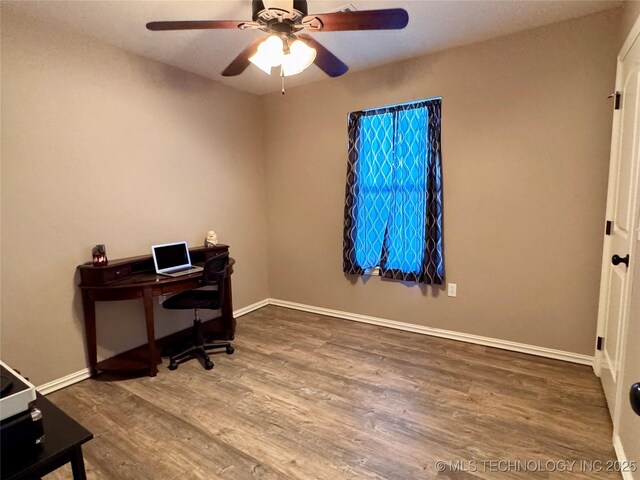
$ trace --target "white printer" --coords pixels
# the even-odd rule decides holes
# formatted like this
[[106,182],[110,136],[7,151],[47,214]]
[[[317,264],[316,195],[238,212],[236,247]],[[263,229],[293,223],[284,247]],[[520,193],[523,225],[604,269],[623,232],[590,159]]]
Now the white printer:
[[37,447],[42,444],[44,434],[41,411],[33,403],[36,399],[36,389],[32,384],[0,360],[0,443],[2,457]]
[[29,404],[36,399],[36,390],[34,386],[3,362],[0,359],[0,421],[4,420],[17,414],[25,411],[29,408]]

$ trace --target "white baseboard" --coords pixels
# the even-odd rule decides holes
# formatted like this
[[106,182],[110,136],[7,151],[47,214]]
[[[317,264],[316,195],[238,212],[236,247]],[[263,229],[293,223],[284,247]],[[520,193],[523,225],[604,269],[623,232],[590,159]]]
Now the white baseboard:
[[[594,357],[590,356],[532,345],[518,343],[500,339],[491,338],[408,323],[336,310],[271,298],[262,300],[238,309],[234,311],[234,317],[240,317],[268,305],[272,305],[334,317],[422,334],[513,351],[585,365],[593,365]],[[45,395],[91,377],[87,368],[41,385],[37,389],[41,394]]]
[[234,311],[234,317],[237,318],[247,314],[258,309],[268,305],[270,299],[266,298],[262,300],[246,306],[241,308]]
[[544,357],[580,364],[592,366],[594,358],[591,356],[537,346],[525,344],[499,339],[452,331],[386,319],[313,306],[278,299],[268,298],[268,304],[293,309],[339,318],[412,332],[460,341]]
[[[55,380],[48,382],[37,387],[37,391],[43,395],[47,395],[61,389],[91,377],[90,376],[90,370],[87,368],[76,372]],[[237,318],[268,305],[270,300],[264,299],[241,308],[234,311],[234,317]]]
[[[629,460],[626,456],[619,435],[614,434],[613,439],[613,446],[618,460],[621,465],[625,466],[629,465]],[[622,474],[623,480],[634,480],[634,475],[630,470],[625,470],[621,472]],[[637,464],[636,467],[640,467]]]
[[86,379],[90,377],[90,370],[87,368],[76,372],[65,376],[61,378],[51,381],[36,387],[36,390],[43,395],[47,395],[53,392],[71,385]]

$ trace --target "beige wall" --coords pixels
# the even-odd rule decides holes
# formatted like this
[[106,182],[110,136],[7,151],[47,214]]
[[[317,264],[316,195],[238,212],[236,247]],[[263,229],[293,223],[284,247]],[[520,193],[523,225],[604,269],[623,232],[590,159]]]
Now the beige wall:
[[[590,355],[594,347],[612,112],[607,98],[614,85],[619,11],[611,11],[387,66],[291,90],[265,97],[270,293],[274,298]],[[423,287],[375,278],[363,279],[343,275],[341,262],[342,234],[346,165],[347,112],[437,96],[442,96],[445,247],[447,281],[458,284],[458,298],[449,298],[442,288]]]
[[[181,240],[200,246],[208,229],[217,230],[221,243],[228,243],[237,262],[234,277],[234,305],[236,309],[267,297],[265,195],[259,99],[216,83],[14,14],[2,8],[2,166],[2,358],[40,384],[86,368],[82,315],[75,266],[91,259],[91,246],[103,242],[111,259],[147,253],[153,243]],[[142,302],[129,301],[98,305],[99,356],[103,358],[145,342]],[[166,313],[156,305],[156,326],[158,337],[189,324],[191,313]]]
[[619,47],[622,47],[633,26],[640,15],[640,0],[633,0],[629,1],[625,1],[620,10],[620,15],[621,21],[618,38],[619,38]]
[[[105,242],[110,258],[141,254],[156,242],[184,239],[198,245],[207,229],[214,228],[238,260],[234,281],[235,308],[270,297],[592,355],[595,323],[611,119],[610,103],[604,99],[613,87],[619,12],[609,12],[310,85],[260,99],[221,85],[2,10],[2,185],[2,331],[1,356],[40,384],[84,368],[86,363],[76,264],[89,260],[92,245]],[[442,289],[371,279],[346,278],[341,272],[342,221],[346,164],[346,119],[348,111],[442,95],[445,193],[445,249],[448,281],[458,283],[459,297],[451,300]],[[98,305],[99,357],[104,358],[143,342],[142,305],[136,301]],[[188,325],[190,314],[166,313],[156,306],[158,336]],[[261,148],[267,148],[267,170],[263,167]]]

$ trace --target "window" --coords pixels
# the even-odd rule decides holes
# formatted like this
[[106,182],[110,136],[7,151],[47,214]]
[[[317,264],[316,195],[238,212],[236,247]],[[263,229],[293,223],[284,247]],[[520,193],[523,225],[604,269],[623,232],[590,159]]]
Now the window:
[[424,101],[350,113],[348,126],[349,146],[345,208],[343,267],[345,273],[363,275],[367,269],[379,266],[381,276],[416,282],[442,284],[444,279],[442,224],[442,183],[440,138],[441,98]]

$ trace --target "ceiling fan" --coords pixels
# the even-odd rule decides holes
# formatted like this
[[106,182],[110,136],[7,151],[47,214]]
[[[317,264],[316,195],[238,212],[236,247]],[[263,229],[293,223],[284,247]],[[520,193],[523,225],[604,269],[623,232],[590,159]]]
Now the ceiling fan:
[[235,76],[241,74],[252,62],[270,75],[273,67],[280,67],[280,73],[282,77],[300,73],[313,62],[330,77],[337,77],[347,72],[348,66],[313,38],[303,32],[311,33],[337,31],[403,29],[408,23],[408,13],[402,8],[309,14],[306,0],[281,1],[267,0],[252,0],[252,21],[219,20],[195,21],[160,21],[147,23],[147,29],[154,31],[204,29],[258,29],[270,35],[266,38],[257,39],[245,48],[222,72],[222,76]]

